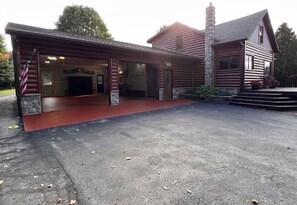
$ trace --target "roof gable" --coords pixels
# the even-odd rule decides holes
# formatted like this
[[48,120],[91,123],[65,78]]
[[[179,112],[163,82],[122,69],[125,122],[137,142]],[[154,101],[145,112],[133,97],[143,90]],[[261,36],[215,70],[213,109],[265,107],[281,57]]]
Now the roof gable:
[[189,30],[195,33],[202,34],[204,35],[204,32],[200,31],[196,29],[186,25],[179,22],[176,22],[168,26],[164,29],[157,33],[149,39],[148,38],[147,43],[151,43],[156,39],[162,35],[164,35],[166,33],[171,31],[172,30],[176,29],[178,27],[182,27],[187,30]]
[[[217,45],[237,41],[243,40],[247,40],[251,37],[254,32],[258,27],[259,23],[263,20],[263,21],[267,30],[268,37],[272,48],[274,52],[278,52],[278,46],[274,34],[267,9],[266,9],[259,12],[240,18],[229,21],[215,26],[215,40],[216,38],[215,45]],[[146,42],[151,43],[159,37],[167,32],[174,29],[178,26],[181,26],[187,29],[200,34],[204,35],[205,30],[198,30],[181,23],[175,22],[163,30],[159,32],[149,39]]]
[[215,32],[216,40],[215,44],[219,44],[240,40],[245,40],[249,38],[252,34],[256,28],[258,24],[262,19],[267,12],[267,10],[264,10],[257,13],[247,16],[230,21],[220,24],[216,25],[215,28]]
[[220,24],[215,26],[215,39],[216,37],[215,45],[242,40],[247,40],[251,37],[254,32],[258,27],[259,23],[263,20],[264,23],[267,30],[267,32],[271,46],[274,52],[278,52],[278,48],[273,31],[267,9],[261,11],[244,17],[227,22]]

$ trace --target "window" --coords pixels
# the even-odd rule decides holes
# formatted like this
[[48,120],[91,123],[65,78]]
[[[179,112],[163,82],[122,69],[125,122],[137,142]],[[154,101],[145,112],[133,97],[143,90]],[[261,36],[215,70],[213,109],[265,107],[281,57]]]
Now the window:
[[223,57],[219,58],[219,68],[222,69],[234,69],[239,68],[239,55],[235,55],[237,56],[233,56]]
[[271,66],[271,62],[267,61],[264,61],[264,75],[269,75],[270,74]]
[[259,26],[259,43],[263,43],[264,30],[263,26]]
[[182,35],[178,35],[180,36],[176,36],[176,50],[182,49],[183,47],[183,40]]
[[245,60],[245,68],[248,69],[254,69],[254,56],[248,55],[246,55]]

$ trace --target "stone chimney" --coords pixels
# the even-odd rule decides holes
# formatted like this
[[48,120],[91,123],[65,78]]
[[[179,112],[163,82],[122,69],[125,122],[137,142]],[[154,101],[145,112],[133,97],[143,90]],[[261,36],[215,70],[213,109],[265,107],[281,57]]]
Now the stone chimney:
[[215,38],[215,7],[214,7],[211,2],[208,7],[206,9],[206,15],[205,34],[205,85],[213,86],[214,84],[214,54],[212,46],[214,44]]

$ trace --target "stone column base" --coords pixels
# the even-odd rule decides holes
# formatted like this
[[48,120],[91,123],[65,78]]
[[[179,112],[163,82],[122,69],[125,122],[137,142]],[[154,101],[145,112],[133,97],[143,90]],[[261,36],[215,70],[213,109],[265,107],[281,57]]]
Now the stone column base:
[[114,106],[115,105],[119,105],[119,90],[111,90],[110,93],[110,105]]
[[159,88],[159,100],[162,101],[164,100],[164,88]]
[[21,100],[22,114],[24,116],[29,115],[40,114],[42,112],[41,101],[41,95],[39,94],[28,94],[30,95],[21,96]]

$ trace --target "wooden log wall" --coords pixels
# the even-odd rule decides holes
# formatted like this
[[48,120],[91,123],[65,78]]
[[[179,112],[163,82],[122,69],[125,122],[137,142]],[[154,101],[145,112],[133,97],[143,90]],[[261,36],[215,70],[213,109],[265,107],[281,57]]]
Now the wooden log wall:
[[[205,54],[205,37],[203,33],[195,30],[184,25],[177,23],[173,25],[173,26],[156,38],[151,42],[153,47],[161,49],[180,53],[199,57],[204,59]],[[180,35],[182,35],[183,41],[183,48],[179,50],[176,50],[176,37]]]
[[[250,87],[250,82],[253,80],[263,80],[264,70],[264,63],[265,61],[272,62],[272,66],[273,64],[273,52],[266,49],[261,46],[254,44],[250,42],[246,41],[245,46],[245,51],[246,55],[249,55],[254,56],[254,69],[245,69],[245,73],[244,86],[246,87]],[[272,68],[271,68],[272,70],[274,69]]]
[[173,86],[176,87],[196,87],[201,86],[204,82],[204,75],[202,75],[203,70],[202,67],[203,66],[202,62],[194,64],[191,62],[184,61],[182,62],[177,62],[172,66],[173,72]]
[[119,84],[118,67],[118,60],[116,58],[112,58],[110,62],[110,68],[111,66],[110,73],[110,86],[111,90],[118,90],[119,88]]
[[[216,47],[214,53],[215,51],[215,87],[238,88],[240,88],[241,72],[243,68],[244,63],[242,59],[242,48],[240,44],[238,43],[239,44],[220,46],[222,47]],[[239,68],[235,69],[220,69],[219,66],[219,58],[222,57],[234,56],[235,55],[239,55],[240,61]]]

